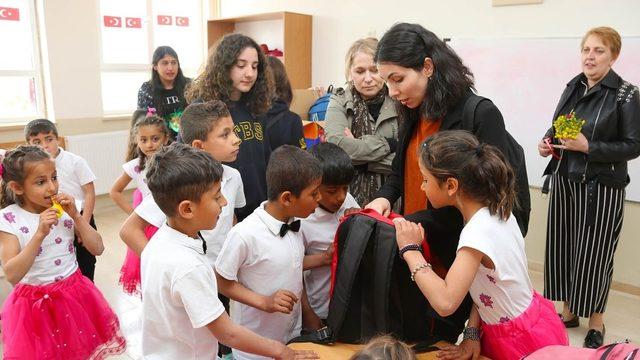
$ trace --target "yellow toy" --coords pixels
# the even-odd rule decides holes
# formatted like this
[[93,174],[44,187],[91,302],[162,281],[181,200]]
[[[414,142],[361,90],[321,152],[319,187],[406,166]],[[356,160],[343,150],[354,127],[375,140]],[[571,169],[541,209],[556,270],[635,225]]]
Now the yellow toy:
[[53,197],[52,200],[52,204],[53,204],[51,208],[55,210],[56,212],[57,218],[61,218],[62,217],[64,212],[62,207]]

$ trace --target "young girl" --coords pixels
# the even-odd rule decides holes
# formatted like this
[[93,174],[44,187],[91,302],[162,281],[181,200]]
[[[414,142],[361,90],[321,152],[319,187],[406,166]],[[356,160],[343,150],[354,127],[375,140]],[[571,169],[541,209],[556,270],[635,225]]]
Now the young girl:
[[151,107],[144,118],[139,116],[139,111],[134,112],[134,119],[137,115],[140,118],[133,127],[132,131],[137,147],[137,158],[130,160],[123,165],[124,173],[115,181],[110,192],[110,196],[115,203],[129,215],[138,203],[134,202],[133,207],[126,200],[123,193],[129,182],[134,181],[137,189],[141,192],[143,198],[151,193],[146,184],[146,171],[145,166],[148,159],[164,145],[168,142],[169,134],[164,120],[160,117],[155,115],[155,110]]
[[434,209],[450,206],[457,208],[463,216],[465,224],[460,236],[456,257],[444,280],[434,273],[420,251],[420,244],[426,234],[422,226],[403,220],[396,221],[397,242],[400,252],[420,289],[435,310],[443,317],[453,313],[469,292],[474,303],[461,345],[443,348],[441,358],[469,358],[480,353],[493,359],[518,359],[546,345],[568,345],[568,338],[564,327],[551,302],[545,299],[534,290],[529,279],[523,238],[512,212],[515,199],[515,176],[501,152],[492,146],[481,143],[467,131],[441,131],[425,140],[420,149],[419,166],[423,181],[421,187]]
[[[129,161],[123,165],[124,173],[115,181],[110,194],[112,199],[126,212],[130,214],[136,206],[142,202],[143,198],[151,193],[146,183],[146,163],[151,156],[167,143],[169,136],[165,121],[154,114],[154,110],[151,107],[143,118],[139,109],[134,114],[134,119],[139,118],[132,127],[132,135],[136,139],[138,157]],[[131,294],[139,294],[140,276],[140,258],[132,249],[127,249],[127,253],[121,269],[121,275],[119,281],[126,293]],[[123,192],[132,179],[136,184],[139,197],[134,192],[133,207],[126,201]],[[145,234],[149,240],[158,228],[150,226],[145,229]]]
[[83,241],[83,246],[96,256],[101,254],[104,248],[101,237],[80,214],[72,197],[66,194],[59,194],[55,163],[48,153],[36,146],[21,146],[7,153],[0,168],[2,174],[0,232],[0,258],[3,270],[8,280],[15,286],[4,303],[1,315],[5,358],[18,359],[74,359],[103,358],[109,355],[123,352],[126,346],[125,339],[120,335],[118,319],[103,296],[93,283],[82,275],[78,269],[74,247],[74,231]]
[[265,133],[266,127],[262,117],[268,110],[274,96],[273,81],[265,56],[258,45],[253,39],[241,34],[228,34],[221,39],[209,57],[204,72],[197,77],[189,87],[185,96],[189,103],[197,101],[221,100],[228,106],[235,128],[235,134],[242,140],[237,160],[228,164],[240,172],[246,197],[246,206],[236,210],[237,220],[241,221],[252,212],[262,201],[266,200],[266,166],[269,156],[268,140]]

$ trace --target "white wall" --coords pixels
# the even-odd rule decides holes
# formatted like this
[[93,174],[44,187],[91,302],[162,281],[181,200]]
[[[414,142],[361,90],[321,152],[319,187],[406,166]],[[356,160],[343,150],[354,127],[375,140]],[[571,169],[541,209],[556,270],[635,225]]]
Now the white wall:
[[[356,39],[367,36],[380,36],[395,22],[415,22],[423,25],[441,37],[457,38],[497,38],[580,37],[589,28],[602,25],[612,26],[623,36],[640,36],[640,23],[637,18],[640,13],[640,0],[603,1],[599,0],[544,0],[543,4],[501,7],[491,7],[491,0],[451,0],[447,1],[419,0],[390,1],[384,0],[355,1],[351,0],[279,0],[275,1],[253,0],[220,0],[221,17],[229,17],[267,12],[288,11],[313,15],[312,82],[313,86],[326,86],[344,83],[344,56],[351,43]],[[640,291],[640,268],[636,258],[640,251],[640,244],[637,240],[637,235],[640,231],[640,204],[627,202],[625,209],[625,222],[615,261],[614,281],[635,286],[630,291]],[[532,189],[532,216],[527,245],[528,258],[533,267],[540,268],[544,258],[547,201],[542,199],[539,189]],[[533,69],[539,72],[544,77],[544,69]],[[554,56],[542,52],[539,56]]]
[[[344,80],[344,56],[350,44],[356,39],[367,36],[380,36],[395,22],[418,22],[441,37],[462,37],[467,38],[490,37],[557,37],[580,36],[590,27],[602,25],[614,26],[623,36],[640,35],[640,24],[637,19],[640,12],[640,1],[636,0],[544,0],[544,4],[500,7],[491,7],[491,0],[451,0],[447,1],[417,0],[390,1],[386,0],[271,0],[220,0],[221,17],[229,17],[257,13],[280,11],[289,11],[313,15],[313,32],[312,81],[313,85],[341,84]],[[546,57],[552,54],[539,54]]]

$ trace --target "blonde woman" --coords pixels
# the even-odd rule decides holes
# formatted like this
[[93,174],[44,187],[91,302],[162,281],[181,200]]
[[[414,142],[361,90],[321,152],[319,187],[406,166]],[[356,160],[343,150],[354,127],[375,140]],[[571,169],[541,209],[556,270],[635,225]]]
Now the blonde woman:
[[350,186],[350,192],[360,205],[368,204],[391,171],[391,165],[397,147],[398,131],[397,115],[393,100],[389,97],[387,87],[379,74],[374,58],[378,42],[376,38],[365,38],[356,41],[348,50],[345,61],[345,72],[347,83],[345,87],[336,89],[330,100],[327,110],[325,128],[328,141],[336,144],[348,153],[356,169],[356,175]]

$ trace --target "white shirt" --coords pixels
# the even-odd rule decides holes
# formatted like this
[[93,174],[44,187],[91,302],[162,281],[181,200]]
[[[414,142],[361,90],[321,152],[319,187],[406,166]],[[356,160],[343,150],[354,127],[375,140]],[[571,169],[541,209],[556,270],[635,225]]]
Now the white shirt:
[[216,359],[218,348],[218,341],[206,326],[224,313],[224,307],[218,298],[215,274],[204,255],[201,240],[191,238],[163,224],[142,252],[141,259],[142,309],[142,350],[144,359]]
[[460,236],[458,250],[464,247],[476,249],[491,259],[495,267],[494,271],[480,265],[469,291],[483,321],[490,324],[502,323],[512,320],[524,312],[530,305],[533,295],[533,288],[527,272],[527,263],[523,238],[517,223],[513,215],[505,222],[496,215],[492,216],[486,207],[476,212],[463,229]]
[[[42,243],[32,266],[19,283],[39,286],[49,284],[66,278],[74,273],[78,269],[77,264],[74,244],[74,222],[66,212],[53,227]],[[37,231],[39,224],[40,215],[26,211],[16,204],[12,204],[1,210],[0,231],[14,235],[18,238],[21,250],[29,243]]]
[[[353,208],[359,208],[359,206],[351,194],[347,193],[345,200],[339,210],[334,214],[319,207],[307,218],[301,220],[301,231],[305,248],[305,255],[323,254],[333,242],[337,230],[341,219],[346,209]],[[323,266],[305,271],[304,278],[307,294],[311,307],[320,318],[326,319],[328,315],[331,270],[331,266]]]
[[[216,225],[213,230],[204,230],[200,232],[207,245],[207,251],[206,256],[211,266],[214,266],[215,262],[225,240],[227,235],[233,226],[234,212],[234,208],[243,208],[246,204],[242,180],[239,172],[235,169],[222,164],[223,172],[221,183],[221,191],[226,199],[228,204],[223,208]],[[166,220],[166,216],[155,202],[152,196],[145,197],[141,204],[134,209],[135,213],[148,223],[159,228]]]
[[136,158],[122,165],[125,173],[133,180],[136,187],[141,193],[143,199],[151,194],[147,184],[146,173],[147,168],[140,169],[139,162],[139,158]]
[[[276,219],[264,210],[265,201],[257,209],[230,231],[216,262],[215,267],[218,274],[226,279],[238,282],[249,289],[261,295],[269,296],[281,289],[290,291],[300,299],[303,290],[302,271],[302,263],[304,255],[304,248],[300,232],[288,231],[283,238],[279,236],[280,228],[284,223]],[[246,327],[260,335],[281,342],[285,342],[300,334],[300,300],[296,303],[291,314],[278,313],[268,313],[235,301],[231,305],[231,315],[234,322]],[[232,354],[236,360],[255,359],[267,359],[264,357],[242,352],[234,349]]]
[[79,209],[83,209],[85,197],[82,187],[96,180],[96,176],[92,171],[85,159],[59,147],[59,152],[55,159],[57,173],[59,185],[59,191],[71,195],[75,199]]

